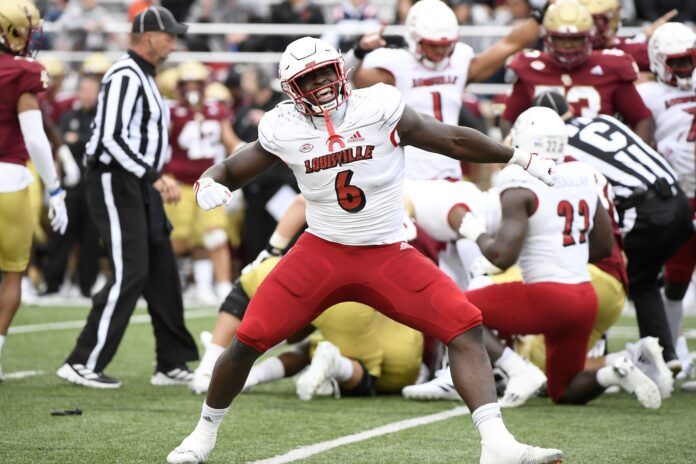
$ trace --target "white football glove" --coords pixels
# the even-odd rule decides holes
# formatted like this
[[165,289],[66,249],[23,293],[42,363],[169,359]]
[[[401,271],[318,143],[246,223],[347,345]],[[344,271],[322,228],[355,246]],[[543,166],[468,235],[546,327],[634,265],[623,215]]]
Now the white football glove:
[[496,275],[502,273],[503,271],[492,263],[484,256],[480,256],[472,263],[470,271],[470,275],[471,279],[473,279],[482,276]]
[[248,264],[241,270],[241,274],[245,274],[252,271],[258,267],[262,263],[267,259],[276,256],[280,256],[274,254],[270,252],[266,249],[263,249],[259,254],[254,261]]
[[553,170],[555,166],[555,161],[540,157],[536,152],[531,154],[518,148],[515,148],[512,157],[507,164],[516,164],[520,166],[530,174],[548,185],[553,185],[555,182],[555,178]]
[[210,178],[202,178],[195,182],[193,189],[196,200],[199,206],[206,210],[210,210],[228,203],[232,200],[232,192],[225,186],[216,182]]
[[50,224],[54,232],[57,232],[63,235],[67,229],[68,221],[68,217],[65,202],[65,191],[59,187],[52,192],[49,192],[49,209],[48,216],[50,220]]
[[81,175],[80,169],[73,156],[68,146],[62,145],[58,150],[58,157],[61,163],[61,167],[63,172],[63,182],[66,187],[74,187],[79,183]]
[[459,232],[462,237],[474,241],[476,241],[480,235],[486,232],[486,224],[484,219],[477,216],[470,212],[468,212],[464,215],[459,228]]

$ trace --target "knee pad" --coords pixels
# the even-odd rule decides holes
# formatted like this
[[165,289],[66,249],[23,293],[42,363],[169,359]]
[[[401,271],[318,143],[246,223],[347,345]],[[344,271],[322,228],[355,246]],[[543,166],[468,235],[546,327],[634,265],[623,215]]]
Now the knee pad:
[[377,378],[369,374],[364,364],[360,361],[358,361],[363,369],[363,374],[358,384],[350,390],[341,389],[341,394],[344,396],[351,396],[355,397],[366,396],[376,396],[377,390]]
[[666,298],[670,300],[679,301],[683,299],[689,287],[689,283],[676,283],[665,281],[664,290],[664,294]]
[[250,301],[249,297],[246,294],[243,289],[239,278],[234,281],[232,289],[220,307],[220,312],[225,312],[234,316],[240,320],[242,320]]
[[203,245],[206,250],[213,250],[226,243],[228,237],[226,232],[222,229],[215,229],[204,232],[202,239]]

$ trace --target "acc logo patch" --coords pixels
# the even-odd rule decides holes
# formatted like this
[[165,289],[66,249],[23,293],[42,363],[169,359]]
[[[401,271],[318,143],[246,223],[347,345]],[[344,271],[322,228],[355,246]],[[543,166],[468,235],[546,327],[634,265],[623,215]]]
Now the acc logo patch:
[[532,61],[529,66],[538,71],[540,71],[544,70],[546,66],[545,65],[543,62],[539,61]]
[[299,149],[300,152],[305,153],[306,153],[312,150],[313,149],[313,145],[308,143],[304,143]]

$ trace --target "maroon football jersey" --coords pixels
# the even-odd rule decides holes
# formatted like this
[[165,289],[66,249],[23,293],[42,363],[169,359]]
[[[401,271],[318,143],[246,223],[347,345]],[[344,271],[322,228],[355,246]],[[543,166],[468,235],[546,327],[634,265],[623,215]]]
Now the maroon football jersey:
[[171,125],[172,135],[171,139],[172,157],[163,171],[172,175],[182,183],[193,184],[207,168],[226,157],[226,149],[222,142],[222,132],[221,121],[230,119],[231,113],[227,107],[219,103],[206,103],[197,111],[182,103],[176,103],[171,109]]
[[556,91],[564,95],[573,109],[576,116],[592,117],[601,114],[614,115],[618,113],[631,127],[643,119],[651,116],[634,87],[633,82],[637,77],[638,69],[632,57],[617,49],[608,49],[592,52],[587,61],[578,67],[569,70],[559,66],[548,53],[534,50],[520,52],[513,57],[507,66],[517,75],[512,94],[507,99],[503,119],[513,122],[521,112],[529,108],[534,97],[544,91]]
[[38,94],[46,89],[48,82],[48,77],[42,65],[30,58],[18,57],[4,53],[0,53],[0,162],[6,162],[25,165],[28,158],[28,154],[22,135],[17,112],[17,104],[21,95],[27,93]]
[[641,72],[650,72],[650,64],[648,54],[648,42],[636,42],[632,41],[632,38],[624,37],[617,37],[618,41],[614,46],[616,48],[631,56],[633,58]]

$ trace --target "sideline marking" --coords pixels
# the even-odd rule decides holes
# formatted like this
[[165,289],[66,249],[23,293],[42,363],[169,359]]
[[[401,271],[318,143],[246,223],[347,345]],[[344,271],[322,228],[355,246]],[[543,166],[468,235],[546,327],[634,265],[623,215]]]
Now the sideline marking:
[[3,376],[5,380],[13,380],[36,376],[45,375],[46,371],[28,370],[26,371],[18,371],[10,373],[7,373]]
[[266,459],[248,462],[247,464],[281,464],[300,460],[342,446],[354,443],[416,427],[445,420],[454,417],[469,414],[468,407],[455,407],[455,408],[437,413],[396,422],[358,433],[345,436],[335,439],[297,448],[285,454]]
[[[42,332],[55,330],[80,329],[86,324],[86,316],[85,319],[74,321],[55,322],[51,323],[33,324],[15,326],[9,328],[9,334],[18,334]],[[184,311],[184,319],[196,319],[214,316],[218,313],[217,309],[200,309]],[[151,319],[149,314],[143,315],[135,315],[130,318],[129,324],[140,324],[149,323]]]

